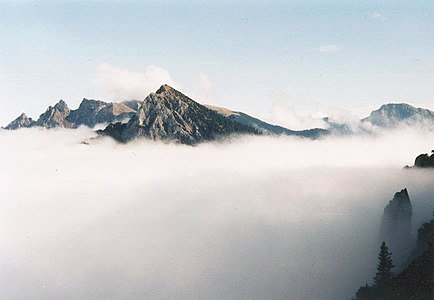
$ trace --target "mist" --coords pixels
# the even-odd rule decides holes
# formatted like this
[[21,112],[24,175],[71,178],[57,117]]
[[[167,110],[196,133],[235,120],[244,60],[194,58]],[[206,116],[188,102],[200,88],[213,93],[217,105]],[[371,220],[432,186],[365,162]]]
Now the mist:
[[141,140],[125,145],[118,144],[108,138],[92,139],[89,145],[80,142],[96,136],[90,129],[64,130],[44,130],[32,128],[15,131],[0,131],[0,180],[0,299],[297,299],[351,299],[359,286],[370,283],[374,275],[379,247],[378,236],[383,208],[398,190],[408,188],[414,211],[413,222],[414,235],[421,222],[429,220],[434,207],[434,173],[425,170],[403,169],[403,165],[412,164],[416,155],[431,151],[434,132],[406,129],[379,133],[374,136],[330,137],[315,141],[288,137],[238,137],[221,142],[207,143],[194,147]]

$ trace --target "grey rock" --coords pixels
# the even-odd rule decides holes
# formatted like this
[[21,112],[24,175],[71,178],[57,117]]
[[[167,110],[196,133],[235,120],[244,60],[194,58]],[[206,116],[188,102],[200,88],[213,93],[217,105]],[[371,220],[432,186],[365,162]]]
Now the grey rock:
[[70,111],[67,105],[62,99],[53,107],[49,106],[45,113],[41,114],[39,118],[36,123],[36,127],[37,126],[48,128],[62,127],[63,128],[73,128],[75,125],[65,119],[69,115]]
[[28,116],[24,113],[21,114],[21,115],[11,122],[4,128],[10,130],[15,130],[21,128],[28,128],[33,126],[37,123],[31,118],[27,117]]

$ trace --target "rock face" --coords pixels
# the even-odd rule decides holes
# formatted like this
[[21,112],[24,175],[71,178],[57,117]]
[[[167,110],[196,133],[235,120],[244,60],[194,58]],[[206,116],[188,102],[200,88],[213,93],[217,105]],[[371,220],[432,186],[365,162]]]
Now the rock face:
[[72,123],[76,126],[85,125],[89,127],[93,127],[97,124],[102,123],[109,123],[116,122],[131,118],[135,113],[136,111],[122,103],[108,103],[98,100],[83,99],[78,109],[74,110],[70,114],[67,118],[68,121]]
[[121,142],[127,142],[139,137],[145,137],[154,140],[170,140],[186,144],[195,144],[204,141],[212,140],[233,134],[261,134],[254,128],[234,121],[198,103],[176,90],[167,85],[163,85],[155,92],[146,97],[135,116],[126,124],[110,124],[106,129],[98,131],[100,134],[110,136]]
[[390,103],[388,104],[382,105],[379,109],[371,112],[370,116],[361,120],[363,122],[369,122],[375,126],[387,128],[391,128],[396,127],[400,125],[415,125],[417,124],[434,125],[434,112],[427,109],[417,108],[408,104],[402,103]]
[[425,154],[420,154],[420,155],[416,157],[414,165],[415,167],[426,168],[433,168],[434,166],[434,150],[433,150],[431,155]]
[[291,130],[280,126],[270,124],[244,113],[232,111],[225,108],[218,107],[214,106],[206,105],[206,107],[228,118],[233,121],[252,127],[264,134],[283,135],[288,135],[304,137],[313,138],[318,138],[330,134],[329,130],[318,128],[311,129],[298,131]]
[[6,126],[5,129],[11,130],[15,130],[21,128],[26,128],[34,126],[37,123],[31,119],[33,118],[26,117],[28,116],[24,113],[23,112],[20,116]]
[[394,197],[384,209],[382,220],[380,235],[380,240],[387,243],[393,254],[394,260],[399,269],[399,264],[405,264],[413,243],[413,239],[411,233],[412,206],[407,189],[404,189],[399,192],[395,193]]
[[60,127],[67,128],[73,128],[75,125],[65,119],[70,114],[70,110],[67,105],[62,99],[53,107],[49,106],[45,113],[41,114],[39,118],[36,123],[36,127],[37,126],[48,128]]

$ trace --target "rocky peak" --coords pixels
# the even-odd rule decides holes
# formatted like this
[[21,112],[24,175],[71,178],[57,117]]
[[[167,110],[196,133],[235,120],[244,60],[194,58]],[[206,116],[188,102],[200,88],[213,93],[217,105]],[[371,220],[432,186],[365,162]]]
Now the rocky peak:
[[399,192],[395,193],[394,197],[393,198],[385,208],[384,213],[390,216],[395,219],[411,219],[412,215],[412,206],[406,187]]
[[397,263],[400,264],[404,264],[411,250],[411,246],[413,243],[413,238],[411,234],[412,206],[408,192],[406,188],[405,188],[395,194],[393,198],[384,209],[382,220],[380,240],[386,242],[392,250]]
[[70,110],[67,105],[66,102],[61,99],[56,105],[55,103],[54,109],[56,109],[63,113],[69,114]]
[[24,113],[21,114],[21,115],[11,122],[5,127],[5,129],[12,130],[18,129],[21,128],[27,128],[33,126],[35,122]]
[[65,119],[70,114],[70,110],[64,101],[60,100],[54,107],[50,106],[47,109],[45,113],[41,114],[35,125],[47,128],[62,127],[67,128],[71,128],[75,126]]
[[154,93],[158,94],[162,94],[166,92],[171,93],[175,92],[176,90],[169,86],[170,85],[164,84]]

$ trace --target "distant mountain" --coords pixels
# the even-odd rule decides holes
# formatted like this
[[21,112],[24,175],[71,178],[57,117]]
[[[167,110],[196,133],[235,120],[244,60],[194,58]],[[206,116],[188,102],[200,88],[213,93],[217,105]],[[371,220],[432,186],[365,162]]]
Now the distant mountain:
[[7,125],[5,128],[6,129],[10,130],[14,130],[22,128],[28,128],[33,126],[36,125],[36,121],[32,120],[32,118],[26,117],[28,116],[24,113],[21,114],[21,115]]
[[232,111],[225,108],[214,106],[208,105],[204,105],[208,108],[215,111],[231,120],[235,121],[248,126],[252,127],[256,129],[260,132],[264,134],[283,135],[293,135],[303,137],[314,138],[318,138],[327,135],[331,132],[328,130],[319,128],[297,131],[291,130],[277,125],[273,125],[265,122],[261,120],[241,112]]
[[379,109],[372,111],[368,117],[350,122],[343,122],[334,120],[329,117],[322,118],[322,121],[327,124],[327,128],[332,134],[339,135],[370,134],[374,132],[375,128],[388,129],[392,129],[401,126],[434,126],[434,112],[427,109],[417,108],[411,105],[404,103],[389,103],[381,106]]
[[144,137],[155,140],[170,140],[180,142],[186,144],[196,144],[200,142],[212,140],[233,134],[261,134],[254,128],[234,121],[198,103],[176,90],[167,85],[163,85],[155,92],[146,97],[135,116],[126,124],[119,123],[111,124],[104,129],[97,131],[102,135],[110,136],[121,142],[127,142],[140,137]]
[[109,103],[98,100],[93,100],[84,98],[79,107],[75,110],[70,110],[65,101],[61,100],[53,106],[49,106],[45,112],[35,121],[24,113],[6,126],[5,129],[12,130],[31,127],[58,128],[75,128],[81,125],[87,126],[91,128],[98,124],[106,124],[114,122],[127,121],[134,115],[135,115],[137,110],[133,108],[139,106],[138,101],[133,100],[120,103]]
[[416,125],[420,124],[425,125],[434,125],[434,112],[427,109],[417,108],[408,104],[402,103],[391,103],[382,105],[378,110],[372,111],[369,117],[362,119],[361,122],[368,122],[377,127],[390,128],[396,127],[402,125]]

